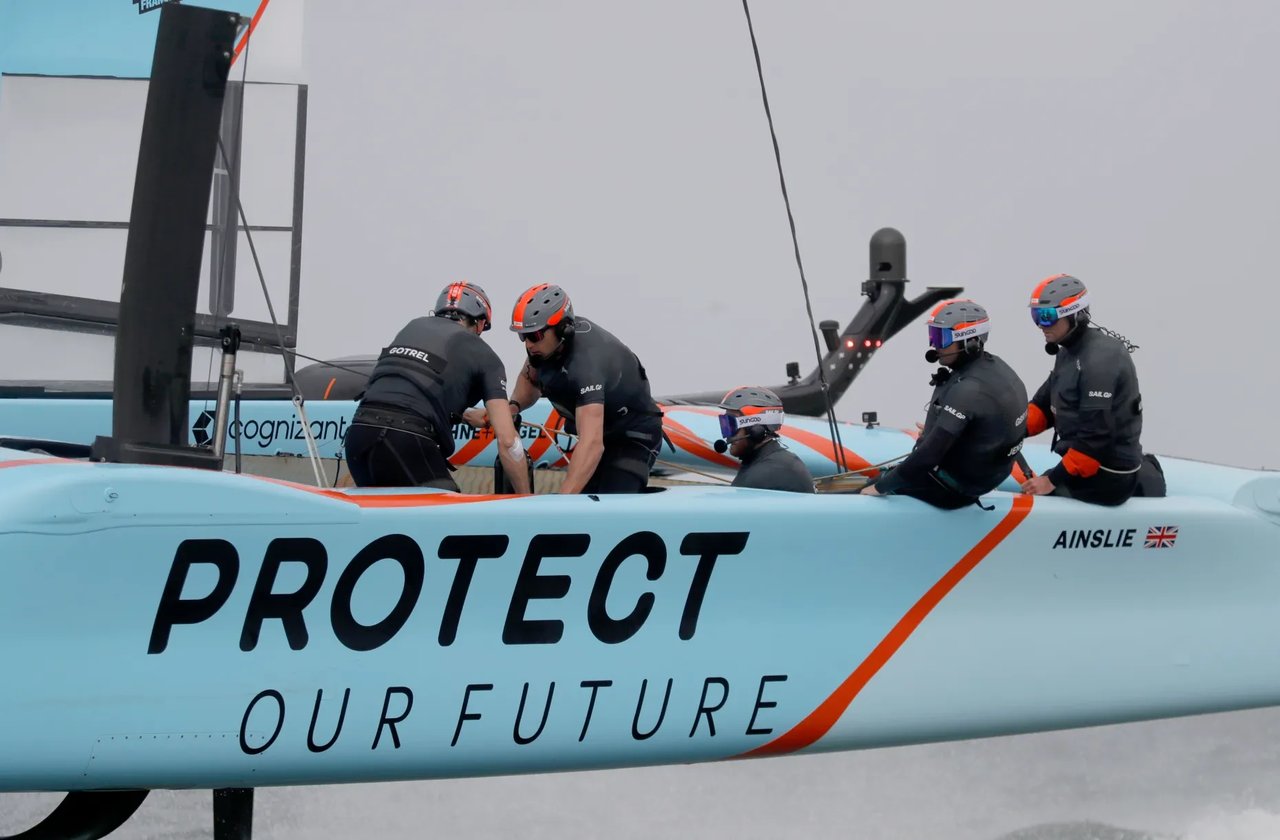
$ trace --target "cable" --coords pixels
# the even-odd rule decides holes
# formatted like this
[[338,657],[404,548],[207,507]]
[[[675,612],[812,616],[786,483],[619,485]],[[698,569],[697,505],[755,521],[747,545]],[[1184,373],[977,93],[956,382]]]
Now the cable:
[[[292,402],[301,422],[301,427],[306,443],[309,457],[317,486],[325,487],[325,480],[320,465],[318,447],[305,414],[305,401],[294,377],[293,366],[288,357],[283,336],[265,280],[265,276],[243,205],[237,190],[236,206],[246,237],[271,321],[277,338],[277,344],[285,361],[285,376],[293,395]],[[246,79],[251,40],[246,32],[245,48],[243,54],[242,76]],[[218,146],[225,162],[229,159],[219,135]],[[240,104],[243,108],[243,90]]]
[[743,7],[747,22],[761,90],[763,104],[768,123],[793,244],[795,257],[802,286],[816,358],[821,389],[826,407],[829,427],[838,466],[843,470],[847,468],[844,457],[844,451],[834,413],[834,409],[823,367],[823,358],[811,306],[809,290],[803,267],[797,233],[782,165],[779,147],[764,80],[760,55],[747,0],[743,0]]

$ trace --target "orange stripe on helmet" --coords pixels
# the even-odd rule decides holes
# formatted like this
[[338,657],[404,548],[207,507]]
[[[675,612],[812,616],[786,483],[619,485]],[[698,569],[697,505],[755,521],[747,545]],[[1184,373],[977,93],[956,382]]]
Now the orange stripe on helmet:
[[1033,301],[1037,301],[1041,297],[1044,290],[1049,284],[1063,277],[1069,276],[1064,273],[1059,273],[1046,278],[1043,280],[1034,288],[1031,296]]
[[533,300],[537,293],[547,288],[550,284],[546,283],[542,283],[527,290],[519,297],[513,310],[512,319],[513,324],[518,323],[523,323],[524,319],[524,314],[527,307]]

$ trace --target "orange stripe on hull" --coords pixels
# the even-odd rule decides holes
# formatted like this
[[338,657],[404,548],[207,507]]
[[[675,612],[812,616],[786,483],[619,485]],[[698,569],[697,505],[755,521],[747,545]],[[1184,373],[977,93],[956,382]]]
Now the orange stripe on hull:
[[0,468],[27,466],[41,464],[88,464],[92,462],[61,458],[51,457],[28,458],[0,461]]
[[[556,409],[552,409],[542,427],[550,434],[540,434],[528,451],[531,458],[535,462],[555,443],[553,435],[564,426],[565,420]],[[567,465],[568,459],[563,456],[551,466],[556,467]]]
[[[831,440],[812,432],[788,427],[784,425],[779,431],[780,435],[808,447],[830,459],[835,464],[836,460],[835,448]],[[841,446],[846,470],[862,470],[871,466],[870,462],[864,459],[846,447]],[[867,475],[872,478],[879,473],[871,470]]]
[[351,494],[342,490],[318,487],[262,476],[245,476],[254,479],[356,505],[363,508],[426,507],[483,502],[520,498],[519,494],[464,494],[431,491],[413,492],[401,492],[369,495]]
[[674,445],[694,456],[718,465],[735,469],[739,468],[739,462],[735,459],[717,452],[683,424],[671,419],[669,415],[664,415],[663,422],[664,431]]
[[474,437],[447,459],[455,465],[465,465],[481,453],[494,440],[494,434],[491,429],[476,430]]
[[784,754],[810,746],[826,734],[867,684],[901,647],[928,615],[968,573],[1025,519],[1032,509],[1034,496],[1015,496],[1011,509],[994,529],[985,536],[918,601],[912,606],[876,647],[838,688],[809,715],[789,731],[771,741],[745,753],[741,757],[756,757]]

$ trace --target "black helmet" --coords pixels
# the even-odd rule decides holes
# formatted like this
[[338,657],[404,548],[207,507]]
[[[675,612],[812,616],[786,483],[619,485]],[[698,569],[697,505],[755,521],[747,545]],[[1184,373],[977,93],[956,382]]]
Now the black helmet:
[[433,314],[439,317],[455,317],[461,315],[476,320],[484,320],[483,332],[489,330],[492,322],[492,308],[486,293],[478,285],[467,282],[457,282],[449,285],[441,292],[437,300]]

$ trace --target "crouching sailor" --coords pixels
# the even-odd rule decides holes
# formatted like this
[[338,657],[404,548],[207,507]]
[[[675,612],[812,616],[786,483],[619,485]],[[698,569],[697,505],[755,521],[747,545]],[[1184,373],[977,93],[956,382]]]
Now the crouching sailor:
[[457,491],[447,459],[454,449],[452,426],[466,408],[483,399],[499,448],[499,456],[517,493],[529,493],[525,453],[517,435],[506,394],[505,372],[500,358],[479,336],[492,325],[492,309],[482,288],[470,283],[453,283],[440,292],[433,314],[410,321],[378,359],[344,442],[350,473],[357,486],[422,486]]
[[732,486],[806,493],[815,493],[812,476],[799,457],[782,446],[779,440],[779,433],[784,417],[782,400],[772,391],[761,387],[746,386],[734,389],[725,395],[719,406],[727,411],[719,417],[723,440],[716,441],[715,448],[718,452],[729,451],[731,455],[741,461],[741,465]]
[[1135,367],[1130,355],[1135,347],[1113,334],[1090,324],[1089,294],[1083,282],[1069,275],[1055,275],[1040,282],[1033,291],[1030,303],[1032,320],[1043,334],[1046,351],[1055,357],[1053,370],[1028,405],[1027,432],[1033,436],[1053,426],[1055,433],[1052,449],[1061,456],[1061,462],[1042,475],[1030,479],[1022,484],[1023,493],[1064,495],[1098,505],[1119,505],[1133,495],[1164,496],[1164,480],[1158,463],[1151,455],[1144,458],[1140,442],[1142,426],[1142,401]]
[[636,493],[644,491],[662,439],[662,414],[652,398],[646,372],[635,353],[596,323],[575,315],[570,299],[560,286],[544,283],[529,288],[516,300],[510,329],[520,336],[528,358],[512,392],[511,405],[518,411],[530,406],[540,395],[546,397],[566,421],[565,431],[578,436],[560,493]]
[[928,330],[930,347],[925,359],[943,364],[931,380],[935,387],[916,446],[902,463],[862,490],[866,495],[908,495],[944,509],[956,509],[977,502],[979,496],[993,489],[1009,476],[1025,435],[1026,391],[1022,381],[1003,360],[984,350],[990,327],[986,309],[971,300],[959,299],[941,302],[930,315]]

